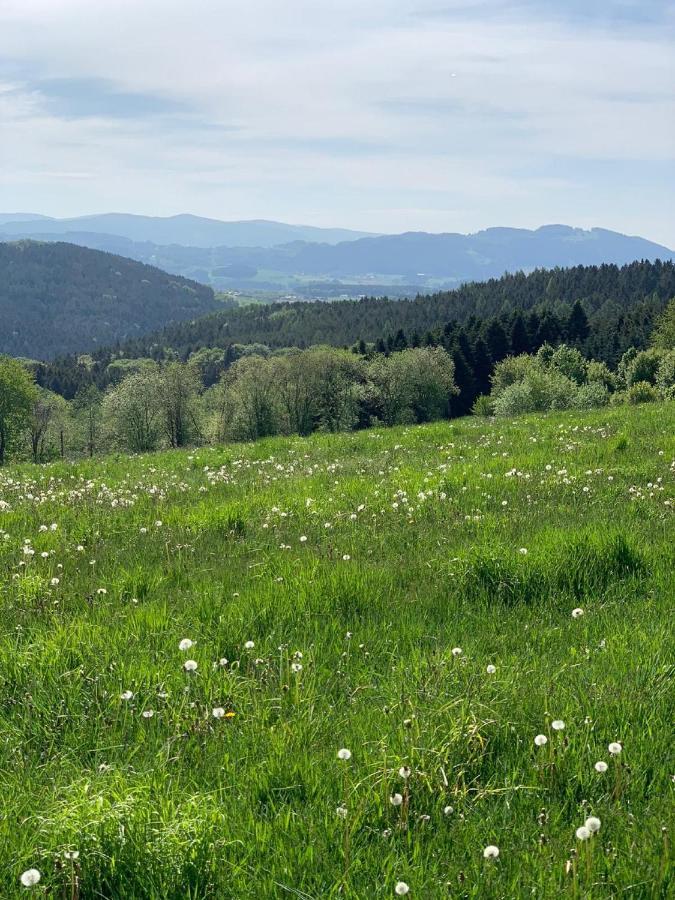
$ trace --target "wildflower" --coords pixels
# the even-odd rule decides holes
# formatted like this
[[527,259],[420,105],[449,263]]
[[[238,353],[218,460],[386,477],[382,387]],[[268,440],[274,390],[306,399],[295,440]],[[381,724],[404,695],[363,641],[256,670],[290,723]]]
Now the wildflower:
[[411,770],[409,766],[404,765],[399,768],[398,773],[402,779],[407,780],[411,774]]
[[572,612],[572,617],[576,619],[582,617],[585,611],[581,608],[575,608]]
[[127,701],[133,699],[134,693],[130,690],[124,690],[120,695],[120,699]]
[[220,658],[219,663],[220,667],[226,667],[228,664],[228,659],[223,657],[224,658]]
[[234,718],[236,715],[237,714],[233,711],[229,711],[225,713],[225,718]]
[[543,734],[539,734],[535,736],[534,741],[535,745],[538,747],[544,746],[548,741],[547,736]]
[[444,807],[443,812],[445,816],[449,816],[453,814],[454,810],[454,808],[450,805],[448,805]]
[[195,642],[188,638],[183,638],[179,643],[179,649],[182,651],[186,651],[193,647]]
[[486,668],[487,675],[488,674],[495,674],[496,672],[496,667],[492,664],[488,664]]
[[410,889],[407,883],[402,881],[396,883],[394,890],[395,890],[395,894],[401,896],[409,894]]
[[57,577],[53,577],[50,582],[52,586],[58,586],[59,582],[60,584],[60,579]]
[[601,820],[594,816],[592,816],[587,818],[584,824],[587,829],[593,834],[598,832],[601,826]]
[[223,718],[225,716],[225,712],[224,708],[220,707],[212,708],[212,716],[217,719]]
[[489,845],[483,850],[483,855],[485,859],[498,859],[500,851],[498,847],[494,845]]
[[349,561],[351,558],[349,554],[344,554],[342,557],[343,561]]
[[143,711],[142,716],[147,719],[149,719],[153,717],[154,716],[154,712],[151,708],[147,710]]
[[301,543],[305,543],[307,540],[307,536],[303,535],[301,535],[299,539]]
[[80,854],[78,850],[72,850],[68,851],[64,851],[64,858],[71,861],[74,861],[78,859]]
[[403,802],[403,796],[399,793],[394,793],[390,798],[390,802],[392,806],[396,807],[401,806]]
[[338,751],[337,755],[339,759],[343,761],[347,761],[351,759],[352,754],[350,750],[346,748],[343,748]]
[[608,764],[604,761],[597,761],[594,766],[595,771],[601,774],[605,773],[608,768]]
[[297,662],[295,662],[291,664],[291,671],[296,674],[302,671],[303,667],[301,663]]
[[187,672],[192,672],[197,670],[199,664],[194,660],[187,660],[183,665],[184,670]]
[[523,547],[521,548],[520,548],[518,552],[522,555],[527,555],[528,551],[527,548]]
[[26,887],[30,887],[38,884],[41,878],[41,873],[34,867],[23,872],[20,877],[21,884]]
[[608,745],[609,754],[615,756],[619,755],[622,751],[622,747],[621,743],[617,742],[613,742]]
[[580,841],[584,841],[589,839],[591,835],[589,828],[584,825],[577,828],[575,833],[578,840]]
[[458,647],[456,647],[452,649],[452,656],[456,658],[461,656],[463,652],[462,648]]
[[254,649],[255,645],[254,641],[250,640],[249,640],[245,642],[244,647],[246,650],[250,650]]
[[565,724],[563,720],[554,720],[551,724],[552,728],[557,731],[561,731],[565,729]]
[[346,819],[348,815],[348,811],[346,807],[342,806],[340,806],[336,808],[336,813],[340,819]]

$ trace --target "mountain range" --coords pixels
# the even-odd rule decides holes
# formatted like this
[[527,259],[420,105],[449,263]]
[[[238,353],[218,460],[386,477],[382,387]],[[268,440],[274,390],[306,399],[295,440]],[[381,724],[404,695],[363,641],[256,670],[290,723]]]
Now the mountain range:
[[52,218],[37,214],[0,214],[0,235],[28,238],[39,236],[44,239],[68,239],[71,234],[91,234],[112,235],[136,242],[149,242],[161,245],[176,244],[188,247],[251,246],[266,248],[294,241],[320,242],[330,244],[368,236],[367,232],[289,224],[266,220],[224,221],[184,214],[167,217],[154,217],[121,213],[112,213],[71,218]]
[[31,239],[45,241],[60,240],[125,256],[224,290],[257,291],[265,290],[319,297],[340,293],[414,293],[497,277],[505,272],[608,263],[622,265],[637,260],[675,260],[674,250],[642,238],[599,228],[587,230],[561,225],[546,225],[535,230],[495,227],[472,234],[411,232],[395,235],[368,235],[336,229],[320,229],[265,221],[225,222],[191,216],[177,216],[166,219],[116,214],[69,219],[19,218],[20,214],[0,216],[0,240]]

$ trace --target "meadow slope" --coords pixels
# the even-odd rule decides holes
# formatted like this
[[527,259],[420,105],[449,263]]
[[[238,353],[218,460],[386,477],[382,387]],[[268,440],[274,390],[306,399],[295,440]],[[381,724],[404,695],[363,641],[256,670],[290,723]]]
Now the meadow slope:
[[[675,595],[675,404],[521,418],[513,422],[464,419],[421,427],[270,440],[256,444],[0,470],[0,896],[75,898],[390,898],[404,881],[412,898],[668,897],[673,888],[668,830],[673,798],[673,599]],[[581,841],[574,834],[591,814],[601,821],[600,831]],[[38,868],[41,881],[29,890],[19,884],[22,871]],[[499,847],[498,859],[483,858],[488,845]]]

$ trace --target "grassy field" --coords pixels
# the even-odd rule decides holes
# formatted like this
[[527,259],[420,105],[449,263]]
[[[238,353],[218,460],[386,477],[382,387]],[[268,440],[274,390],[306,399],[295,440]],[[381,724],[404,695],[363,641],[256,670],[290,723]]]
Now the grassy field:
[[[389,898],[409,892],[411,898],[673,897],[670,850],[674,784],[672,615],[675,592],[675,406],[670,404],[524,418],[514,422],[467,419],[425,427],[274,440],[251,445],[0,470],[0,895],[63,898]],[[575,834],[590,815],[600,819],[600,830],[582,841]],[[19,876],[33,867],[42,874],[38,885],[23,888]],[[491,844],[499,848],[499,858],[483,857]]]

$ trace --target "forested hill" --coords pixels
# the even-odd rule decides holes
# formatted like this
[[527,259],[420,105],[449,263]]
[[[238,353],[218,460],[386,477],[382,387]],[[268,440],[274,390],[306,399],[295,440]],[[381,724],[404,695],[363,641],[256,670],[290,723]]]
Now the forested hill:
[[[623,266],[607,265],[536,271],[528,275],[518,273],[480,283],[472,283],[455,290],[403,301],[374,298],[353,301],[289,303],[246,307],[219,312],[195,321],[170,326],[158,333],[127,344],[122,349],[125,356],[154,356],[164,348],[171,348],[184,357],[202,347],[227,347],[231,344],[261,343],[273,348],[319,344],[350,345],[360,340],[375,341],[401,329],[409,336],[416,332],[421,335],[450,321],[465,323],[473,316],[483,319],[510,315],[515,309],[525,312],[535,309],[566,313],[578,299],[593,324],[598,342],[616,343],[617,329],[640,328],[640,316],[660,311],[668,300],[675,296],[675,264],[643,261]],[[635,335],[625,334],[625,342],[635,343]]]
[[122,257],[65,243],[42,243],[24,241],[16,243],[0,243],[0,353],[47,360],[61,354],[80,352],[129,339],[161,328],[168,324],[205,315],[219,307],[211,288]]

